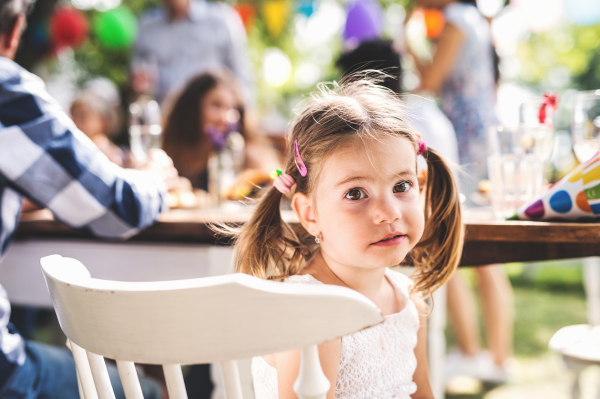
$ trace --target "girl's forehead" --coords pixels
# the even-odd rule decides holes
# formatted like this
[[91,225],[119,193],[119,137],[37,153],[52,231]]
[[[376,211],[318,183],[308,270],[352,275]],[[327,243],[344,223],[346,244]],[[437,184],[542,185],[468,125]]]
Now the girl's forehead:
[[327,159],[324,165],[323,176],[325,180],[338,179],[340,175],[360,174],[375,174],[382,175],[395,174],[405,170],[416,170],[416,154],[413,144],[406,138],[399,136],[385,136],[373,140],[365,141],[357,140],[333,151]]

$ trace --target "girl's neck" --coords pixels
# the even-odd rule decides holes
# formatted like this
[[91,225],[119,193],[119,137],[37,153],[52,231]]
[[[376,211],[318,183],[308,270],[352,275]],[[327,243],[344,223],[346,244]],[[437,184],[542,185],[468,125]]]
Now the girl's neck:
[[339,264],[325,254],[319,251],[310,261],[304,271],[324,283],[328,284],[344,286],[352,289],[364,295],[375,302],[380,299],[385,281],[385,268],[370,269],[364,268],[360,268]]

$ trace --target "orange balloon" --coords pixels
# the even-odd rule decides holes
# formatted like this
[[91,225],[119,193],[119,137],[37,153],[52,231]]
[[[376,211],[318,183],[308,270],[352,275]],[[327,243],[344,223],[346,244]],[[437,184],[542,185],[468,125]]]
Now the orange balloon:
[[423,12],[426,29],[426,34],[429,39],[437,39],[441,34],[445,25],[445,19],[444,15],[441,10],[435,9],[424,9]]

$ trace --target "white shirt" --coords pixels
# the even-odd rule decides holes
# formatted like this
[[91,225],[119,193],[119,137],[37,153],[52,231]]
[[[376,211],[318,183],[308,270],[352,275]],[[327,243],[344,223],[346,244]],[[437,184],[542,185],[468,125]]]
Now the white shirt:
[[171,20],[166,9],[158,8],[143,15],[139,22],[139,34],[134,53],[134,66],[145,63],[157,68],[158,75],[157,100],[162,101],[168,95],[183,88],[187,82],[195,76],[212,68],[227,67],[235,74],[250,88],[251,84],[250,64],[247,52],[247,39],[243,24],[236,11],[226,4],[201,0],[191,0],[187,18]]

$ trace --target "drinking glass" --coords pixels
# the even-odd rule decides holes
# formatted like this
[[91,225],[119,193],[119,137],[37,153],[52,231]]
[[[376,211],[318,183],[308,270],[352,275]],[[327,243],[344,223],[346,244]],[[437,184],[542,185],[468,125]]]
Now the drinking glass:
[[584,162],[588,160],[600,150],[600,90],[593,91],[581,92],[576,95],[573,106],[572,123],[573,148],[576,156],[580,162]]
[[142,96],[135,102],[131,104],[129,108],[130,114],[130,125],[129,130],[131,150],[136,159],[142,163],[146,161],[148,155],[148,151],[152,148],[161,148],[161,136],[162,132],[160,108],[157,102],[146,96]]
[[488,131],[488,170],[492,187],[491,196],[492,207],[496,219],[502,220],[513,215],[519,207],[535,197],[541,195],[544,183],[544,173],[546,164],[549,160],[553,150],[554,132],[551,125],[539,124],[535,126],[520,125],[514,128],[502,126],[491,126]]

